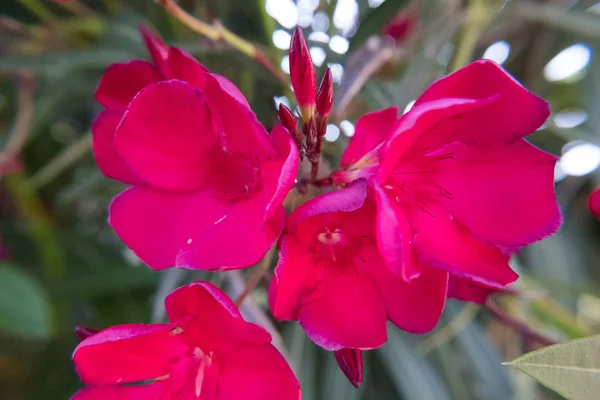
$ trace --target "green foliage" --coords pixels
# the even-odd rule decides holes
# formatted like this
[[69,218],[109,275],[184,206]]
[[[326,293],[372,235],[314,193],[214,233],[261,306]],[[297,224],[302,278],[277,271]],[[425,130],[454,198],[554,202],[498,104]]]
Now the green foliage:
[[600,334],[586,338],[574,340],[567,343],[550,346],[524,355],[506,364],[514,367],[526,374],[531,376],[547,387],[559,393],[568,399],[577,400],[588,400],[596,398],[600,392]]
[[[101,176],[91,154],[90,125],[100,109],[93,96],[103,70],[112,63],[147,57],[136,28],[141,22],[152,27],[169,43],[185,48],[208,67],[232,80],[243,92],[267,129],[277,121],[273,98],[287,93],[271,72],[222,43],[213,43],[193,32],[169,15],[153,0],[80,0],[63,5],[43,0],[4,0],[0,6],[0,151],[14,134],[13,125],[23,110],[18,100],[23,91],[16,78],[26,72],[35,74],[35,92],[29,108],[32,114],[21,155],[24,169],[20,174],[0,177],[0,240],[11,256],[0,269],[0,398],[65,400],[81,386],[68,357],[77,343],[72,329],[76,324],[100,328],[119,323],[160,321],[164,318],[160,300],[176,285],[199,279],[210,279],[228,290],[228,273],[200,274],[189,271],[154,272],[139,264],[107,226],[107,206],[123,186]],[[277,324],[290,359],[301,381],[305,400],[487,399],[552,398],[529,378],[501,366],[501,360],[514,359],[536,345],[483,311],[471,312],[450,300],[438,328],[428,335],[408,335],[390,327],[385,347],[364,354],[364,384],[357,392],[336,367],[333,355],[315,347],[296,324]],[[467,8],[473,1],[445,0],[386,0],[377,8],[370,8],[367,0],[358,0],[359,22],[346,54],[338,54],[319,41],[309,39],[309,46],[325,49],[327,62],[345,66],[343,82],[336,86],[333,122],[354,121],[363,113],[397,104],[401,110],[434,80],[448,72],[472,16]],[[587,112],[588,120],[575,128],[561,128],[551,119],[548,125],[531,136],[531,142],[560,156],[564,145],[578,139],[600,144],[600,58],[596,53],[579,81],[551,83],[543,78],[542,69],[560,50],[579,41],[600,52],[599,16],[588,9],[594,1],[571,1],[568,10],[555,1],[511,1],[497,13],[503,1],[487,0],[482,2],[493,17],[475,39],[471,59],[479,58],[490,44],[505,39],[512,49],[504,66],[524,85],[550,101],[553,114],[572,107]],[[600,225],[586,209],[586,199],[592,187],[600,182],[599,170],[582,177],[568,177],[556,185],[566,224],[557,236],[520,251],[513,264],[523,277],[515,287],[524,297],[497,296],[497,300],[510,315],[527,322],[531,329],[563,341],[600,332]],[[195,16],[207,21],[218,19],[231,31],[261,46],[277,67],[285,53],[271,43],[273,31],[283,28],[264,11],[265,0],[241,2],[237,0],[180,0],[180,4]],[[599,344],[596,337],[520,357],[512,364],[566,395],[573,395],[564,379],[574,376],[572,365],[587,366],[581,358]],[[366,39],[381,32],[384,25],[406,6],[416,7],[420,14],[419,29],[398,47],[381,40],[380,47],[368,47]],[[350,138],[343,136],[336,143],[325,143],[325,155],[333,166]],[[329,16],[328,35],[341,34],[332,22],[335,5],[343,1],[320,1],[317,11]],[[550,369],[539,365],[550,355],[562,372],[547,382]],[[252,297],[265,314],[264,289]],[[577,389],[595,388],[598,380]]]
[[0,334],[8,335],[37,340],[45,340],[50,338],[52,334],[52,312],[49,297],[40,283],[31,275],[8,263],[2,262],[0,266]]

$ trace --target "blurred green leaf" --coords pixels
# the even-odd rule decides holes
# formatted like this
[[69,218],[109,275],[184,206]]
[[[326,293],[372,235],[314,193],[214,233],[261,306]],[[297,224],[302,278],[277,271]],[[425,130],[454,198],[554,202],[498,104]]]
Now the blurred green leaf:
[[600,335],[576,340],[567,343],[550,346],[524,355],[506,364],[514,367],[537,380],[545,386],[555,391],[568,399],[577,400],[592,400],[597,399],[600,392]]
[[432,400],[430,399],[443,400],[450,399],[449,391],[440,377],[427,361],[416,349],[413,339],[402,333],[395,327],[388,328],[388,342],[376,351],[386,366],[389,373],[399,393],[402,393],[404,398],[412,400]]
[[538,22],[570,32],[579,35],[592,38],[600,38],[600,16],[593,12],[570,11],[567,9],[550,5],[528,1],[519,1],[509,5],[506,12],[511,12],[516,16],[531,21]]
[[136,289],[149,288],[154,287],[162,275],[145,267],[132,267],[124,265],[113,266],[112,265],[105,268],[90,270],[77,274],[73,274],[57,283],[52,286],[51,291],[52,297],[58,299],[88,299],[97,296],[103,296],[126,292]]
[[96,48],[91,50],[84,50],[65,53],[29,54],[5,55],[0,58],[0,71],[14,72],[26,69],[37,73],[54,74],[59,73],[63,74],[73,69],[98,68],[103,68],[114,62],[120,62],[127,61],[132,58],[132,54],[124,50],[111,48]]
[[49,339],[52,333],[51,310],[48,297],[44,289],[38,281],[17,267],[3,261],[0,265],[0,331],[9,335],[32,339]]

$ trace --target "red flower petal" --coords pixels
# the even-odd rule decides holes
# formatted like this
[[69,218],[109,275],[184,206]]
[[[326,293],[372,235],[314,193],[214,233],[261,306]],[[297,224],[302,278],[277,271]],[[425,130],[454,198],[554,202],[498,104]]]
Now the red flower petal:
[[155,400],[159,399],[163,392],[164,384],[161,382],[155,384],[132,386],[101,386],[84,388],[72,396],[70,400]]
[[[195,246],[188,246],[177,256],[177,265],[187,268],[224,271],[232,269],[245,268],[260,261],[269,248],[273,245],[283,230],[286,216],[285,210],[282,205],[273,210],[273,215],[265,221],[264,205],[261,199],[255,199],[233,203],[226,208],[225,218],[217,224],[217,222],[200,238]],[[236,251],[231,251],[231,244],[235,244]]]
[[208,75],[204,92],[217,126],[220,128],[224,146],[231,155],[241,155],[248,160],[263,160],[277,157],[277,151],[264,127],[258,121],[256,116],[239,90],[229,81],[219,75]]
[[103,173],[108,177],[129,184],[142,184],[142,181],[133,173],[129,167],[117,152],[113,142],[116,130],[123,114],[119,111],[113,110],[105,110],[97,117],[92,126],[93,138],[93,150],[96,162]]
[[425,262],[444,269],[451,273],[460,277],[464,277],[487,286],[501,288],[515,281],[519,277],[509,266],[506,258],[498,248],[487,245],[475,239],[467,229],[457,223],[446,213],[442,209],[430,210],[431,215],[423,212],[418,212],[418,218],[415,224],[418,232],[414,239],[414,245],[420,259]]
[[[223,270],[246,267],[258,262],[275,241],[283,229],[285,214],[282,206],[268,222],[264,223],[264,206],[261,200],[256,198],[229,203],[221,203],[208,192],[198,192],[186,194],[166,192],[144,187],[137,187],[125,191],[114,199],[109,208],[109,223],[121,238],[147,265],[154,269],[162,269],[174,266],[196,269],[213,270]],[[235,243],[236,251],[231,251],[231,245]]]
[[344,348],[369,349],[376,348],[384,344],[387,339],[386,328],[386,309],[379,290],[375,285],[370,276],[361,268],[356,268],[352,265],[341,265],[337,264],[327,266],[320,282],[314,290],[303,297],[299,310],[299,322],[311,340],[325,349],[332,351]]
[[174,336],[170,334],[174,326],[162,324],[145,325],[141,324],[130,324],[112,327],[104,330],[90,337],[79,344],[75,350],[73,356],[77,371],[83,382],[90,385],[112,385],[120,383],[134,382],[161,377],[169,373],[170,364],[184,353],[188,349]]
[[190,326],[193,332],[189,333],[197,344],[211,347],[219,343],[239,342],[244,343],[270,343],[271,335],[261,327],[255,324],[247,322],[243,319],[236,306],[227,295],[211,283],[199,281],[176,289],[165,298],[165,306],[168,317],[173,322],[186,319],[192,315],[198,323],[194,326]]
[[153,84],[141,91],[130,104],[115,135],[115,146],[118,152],[134,172],[138,176],[150,185],[170,190],[192,190],[200,187],[207,178],[207,168],[203,168],[202,162],[206,157],[207,152],[217,144],[217,138],[212,129],[212,118],[201,93],[183,81],[172,80]]
[[298,317],[298,308],[302,295],[313,290],[319,282],[324,272],[323,263],[316,264],[312,253],[307,249],[296,239],[294,235],[288,236],[287,235],[282,238],[278,263],[275,269],[275,275],[271,282],[269,293],[269,303],[271,311],[275,318],[279,320],[296,320]]
[[219,395],[218,400],[237,400],[241,399],[254,400],[300,400],[301,396],[299,384],[289,366],[281,354],[270,344],[265,344],[260,346],[240,346],[232,348],[230,352],[225,355],[225,364],[219,376],[218,391]]
[[411,244],[414,234],[407,218],[403,211],[396,206],[382,190],[379,185],[375,184],[374,186],[377,208],[377,242],[379,250],[388,269],[398,276],[402,277],[406,282],[418,277],[421,272],[422,264],[415,256]]
[[448,297],[464,301],[484,304],[489,296],[491,294],[496,290],[494,289],[478,285],[466,279],[453,276],[451,276],[448,285]]
[[[439,130],[442,122],[459,118],[462,115],[480,110],[487,105],[494,101],[495,97],[479,100],[450,98],[431,101],[415,106],[398,120],[394,126],[393,131],[384,144],[380,152],[380,166],[377,172],[377,182],[383,183],[400,162],[418,156],[422,156],[424,151],[430,152],[447,143],[437,143],[438,139],[443,137],[444,132]],[[460,141],[460,137],[456,134],[462,132],[459,128],[457,131],[452,131],[452,138],[451,142]]]
[[288,132],[283,126],[278,124],[272,131],[271,137],[279,153],[278,158],[269,160],[261,164],[260,170],[265,198],[266,210],[266,218],[270,217],[278,211],[293,185],[298,171],[299,155],[298,150],[293,140]]
[[437,178],[439,185],[450,193],[452,198],[447,205],[453,217],[470,230],[478,240],[501,247],[514,248],[522,247],[556,232],[561,223],[561,214],[555,198],[554,189],[554,167],[557,157],[544,152],[523,140],[519,140],[512,144],[481,144],[469,147],[458,145],[449,146],[447,151],[452,152],[452,159],[446,160]]
[[211,72],[201,64],[192,56],[186,52],[178,48],[173,47],[168,50],[168,56],[164,63],[164,74],[167,79],[176,79],[184,81],[191,85],[195,88],[200,90],[204,89],[206,81],[206,76]]
[[448,272],[425,264],[421,268],[420,276],[407,283],[401,278],[393,274],[383,264],[375,249],[366,248],[360,253],[360,258],[364,260],[364,264],[360,264],[375,282],[384,300],[388,318],[399,328],[412,333],[424,333],[433,329],[439,321],[445,304],[448,279]]
[[165,44],[160,37],[147,27],[142,24],[139,28],[142,38],[147,49],[154,63],[158,69],[162,71],[163,64],[166,59],[168,55],[169,48]]
[[484,108],[473,113],[468,113],[454,119],[444,121],[439,133],[428,138],[435,143],[449,143],[453,141],[461,141],[467,143],[473,141],[512,141],[530,134],[542,125],[549,115],[549,106],[545,101],[528,91],[508,73],[492,61],[486,60],[479,60],[435,82],[416,100],[415,107],[430,101],[449,98],[459,98],[479,100],[496,96],[495,100]]
[[157,69],[151,64],[145,61],[138,60],[134,60],[128,63],[116,63],[109,66],[106,70],[96,91],[95,96],[97,101],[107,108],[114,109],[124,110],[135,95],[145,87],[151,84],[162,80],[163,78]]
[[348,146],[342,156],[340,163],[341,167],[345,167],[360,160],[366,154],[374,149],[390,136],[393,132],[394,125],[398,119],[398,107],[391,107],[383,110],[369,113],[363,116],[357,121],[354,134]]
[[292,214],[288,217],[287,227],[288,231],[295,230],[300,222],[310,217],[335,212],[349,212],[359,209],[363,204],[367,195],[365,179],[357,179],[343,189],[326,193],[318,196],[296,208]]

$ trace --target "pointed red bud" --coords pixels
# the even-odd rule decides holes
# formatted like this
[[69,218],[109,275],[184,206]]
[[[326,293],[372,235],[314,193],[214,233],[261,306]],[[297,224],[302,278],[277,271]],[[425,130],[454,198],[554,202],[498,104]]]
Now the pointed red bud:
[[99,332],[100,332],[100,329],[86,327],[80,326],[76,326],[75,329],[75,333],[81,341],[82,341],[94,335]]
[[302,152],[303,144],[303,135],[298,127],[298,122],[296,118],[288,107],[281,103],[280,103],[278,111],[278,115],[280,122],[290,133],[300,152],[301,159],[303,156]]
[[316,74],[307,44],[304,38],[301,28],[297,27],[292,35],[289,54],[289,63],[292,85],[298,104],[300,107],[303,121],[308,121],[312,116],[314,112],[316,95]]
[[347,348],[342,349],[334,352],[336,360],[340,368],[344,373],[352,385],[358,388],[362,382],[362,354],[360,350]]
[[318,92],[316,100],[316,110],[319,115],[326,118],[329,114],[331,109],[333,98],[334,87],[333,86],[333,79],[332,74],[330,68],[327,68],[324,76],[321,82]]
[[160,69],[162,65],[168,56],[168,48],[161,38],[146,26],[140,24],[139,29],[141,35],[145,45],[155,65]]
[[285,127],[291,132],[292,132],[297,128],[298,124],[296,119],[291,110],[286,106],[282,103],[280,103],[278,111],[278,115],[280,123]]

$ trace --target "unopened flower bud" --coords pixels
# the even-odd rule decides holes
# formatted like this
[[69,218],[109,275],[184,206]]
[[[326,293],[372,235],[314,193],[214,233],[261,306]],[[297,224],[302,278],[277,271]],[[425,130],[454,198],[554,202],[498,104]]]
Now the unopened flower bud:
[[289,54],[289,63],[291,80],[294,93],[301,111],[302,118],[304,122],[308,122],[314,114],[316,97],[316,75],[308,47],[303,35],[300,27],[297,27],[292,35]]
[[303,140],[303,136],[298,127],[298,123],[295,117],[290,109],[282,103],[280,103],[278,111],[278,115],[280,123],[290,132],[294,141],[300,150],[301,149]]
[[362,382],[362,354],[360,350],[347,348],[342,349],[334,352],[336,360],[340,368],[344,373],[352,385],[358,388]]
[[322,117],[327,117],[329,114],[332,106],[333,96],[333,77],[330,68],[327,68],[324,76],[321,82],[318,92],[316,100],[316,110],[318,114]]

